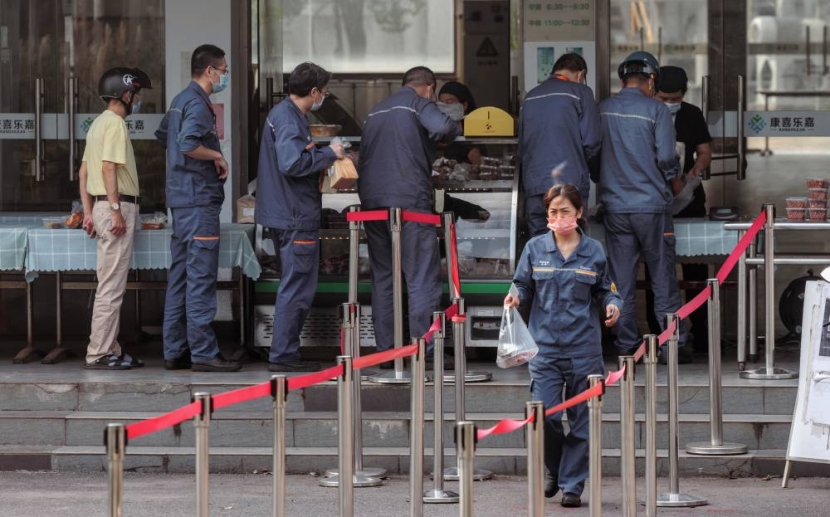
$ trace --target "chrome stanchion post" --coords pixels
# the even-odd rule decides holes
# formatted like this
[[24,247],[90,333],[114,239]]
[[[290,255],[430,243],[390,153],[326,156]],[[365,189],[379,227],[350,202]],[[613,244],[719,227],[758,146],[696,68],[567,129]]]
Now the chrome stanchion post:
[[462,517],[473,517],[473,481],[474,457],[477,438],[475,425],[472,422],[460,421],[455,424],[455,437],[457,456],[457,460],[459,468],[460,510],[459,515]]
[[433,388],[434,392],[433,415],[434,429],[433,452],[433,488],[424,492],[423,499],[425,503],[456,503],[460,500],[457,493],[444,490],[444,471],[443,429],[444,421],[443,396],[444,346],[446,323],[446,316],[444,312],[438,311],[433,313],[433,319],[440,322],[438,330],[433,334],[434,382]]
[[[348,302],[356,305],[356,319],[353,330],[355,337],[355,350],[357,353],[352,357],[359,358],[360,344],[360,329],[361,313],[358,301],[359,273],[360,221],[349,221],[350,236],[349,257],[349,275]],[[354,375],[359,376],[363,380],[369,380],[379,373],[369,370],[362,369]],[[360,211],[359,207],[351,206],[350,212],[355,213]]]
[[635,444],[635,430],[634,381],[635,373],[633,356],[620,356],[619,361],[619,368],[625,370],[620,383],[621,458],[622,512],[623,517],[636,517],[637,508],[636,491]]
[[109,513],[110,517],[122,517],[123,481],[123,465],[126,446],[126,427],[122,424],[108,424],[105,430],[104,441],[107,453],[108,475],[108,499]]
[[417,339],[418,350],[412,361],[411,408],[410,455],[410,517],[422,517],[424,500],[424,425],[425,421],[424,410],[425,386],[426,340],[422,338]]
[[276,375],[271,377],[271,393],[274,403],[274,425],[273,448],[272,489],[272,517],[286,517],[285,505],[286,495],[286,451],[285,447],[286,429],[286,410],[288,390],[287,385],[287,377],[283,375]]
[[212,412],[212,401],[210,393],[198,392],[193,395],[194,401],[201,401],[201,410],[194,420],[196,459],[195,465],[196,469],[196,517],[209,517],[209,428]]
[[[461,294],[456,288],[456,283],[453,279],[458,280],[460,286],[460,279],[455,279],[455,270],[452,265],[453,258],[456,254],[457,244],[454,239],[453,230],[455,225],[453,212],[444,212],[443,217],[444,238],[446,261],[447,267],[448,287],[451,299],[455,300],[461,298]],[[487,382],[492,380],[492,373],[483,371],[466,371],[466,363],[463,377],[466,383],[479,382]],[[456,382],[457,375],[451,374],[446,376],[445,382]],[[455,353],[456,361],[456,373],[458,370],[458,352],[456,347]],[[460,329],[464,337],[465,328],[462,321]],[[453,329],[455,336],[458,329],[454,324]],[[462,344],[462,351],[466,348],[466,344]]]
[[775,291],[774,239],[775,209],[774,204],[765,204],[766,220],[764,231],[764,262],[765,284],[765,314],[766,318],[765,345],[765,367],[750,371],[744,371],[739,374],[741,378],[757,380],[779,380],[796,378],[798,374],[784,368],[775,368],[774,363],[775,335]]
[[[392,266],[393,286],[394,348],[399,350],[403,345],[403,297],[402,276],[401,235],[403,224],[401,208],[390,208],[389,220],[391,232],[392,252]],[[409,373],[403,371],[403,358],[395,358],[394,363],[394,371],[387,374],[381,374],[371,378],[372,382],[387,384],[409,384],[411,380]]]
[[657,490],[656,486],[657,478],[657,464],[656,430],[657,422],[656,412],[657,382],[657,368],[659,352],[659,343],[657,335],[649,334],[644,337],[646,344],[646,352],[644,359],[646,372],[645,415],[646,437],[645,450],[645,484],[646,488],[645,507],[646,517],[656,517]]
[[526,405],[526,417],[533,416],[533,421],[526,426],[527,455],[529,511],[528,516],[533,517],[544,517],[544,481],[545,477],[544,462],[544,436],[545,414],[544,403],[540,401],[528,401]]
[[682,323],[680,317],[676,314],[666,314],[666,327],[668,328],[674,325],[674,331],[666,345],[668,349],[668,411],[669,433],[669,467],[670,489],[668,493],[659,494],[657,500],[657,507],[694,507],[708,504],[706,499],[686,494],[681,494],[679,488],[679,444],[678,432],[679,428],[678,413],[679,398],[678,389],[678,352],[679,330]]
[[[601,485],[602,475],[602,395],[588,400],[589,416],[589,508],[591,517],[602,517],[602,489]],[[605,388],[603,375],[588,375],[588,384],[589,390],[598,384],[603,386],[603,396]]]
[[[746,250],[740,256],[738,264],[737,281],[737,309],[738,313],[737,328],[737,359],[739,370],[743,371],[746,365],[747,329],[747,277]],[[746,230],[738,230],[738,242],[740,242],[746,233]]]
[[[354,459],[355,457],[353,484],[354,488],[374,487],[382,485],[381,477],[386,477],[387,470],[381,468],[373,469],[364,469],[362,460],[363,448],[363,436],[362,431],[363,427],[361,393],[362,388],[360,372],[354,372],[352,376],[352,401],[354,421],[352,425],[354,440]],[[355,326],[359,323],[359,305],[345,302],[341,307],[341,327],[344,344],[344,354],[352,358],[359,357],[359,347],[356,342]],[[325,481],[325,486],[332,487],[338,486],[339,480],[339,469],[335,468],[326,470],[325,477],[321,479],[321,484]]]
[[720,293],[719,282],[717,278],[707,280],[710,290],[710,294],[707,305],[708,315],[709,361],[710,428],[710,441],[687,444],[686,450],[689,454],[706,455],[724,455],[745,454],[748,446],[737,443],[723,443],[722,397],[721,348]]
[[[466,364],[464,334],[464,323],[466,316],[466,310],[464,298],[456,298],[453,302],[458,308],[457,315],[452,318],[455,361],[454,379],[455,383],[455,420],[456,424],[465,420],[465,388]],[[460,475],[459,467],[451,467],[444,470],[444,479],[453,481],[458,480]],[[472,474],[475,480],[484,480],[492,478],[493,472],[477,468]]]
[[[749,361],[753,362],[757,362],[758,358],[758,341],[757,318],[758,311],[757,288],[757,282],[758,266],[750,266],[748,272],[748,306],[749,318],[748,322],[749,334],[748,340],[749,356]],[[756,258],[758,242],[758,236],[756,235],[748,249],[748,258]]]
[[339,473],[336,484],[326,483],[327,477],[318,481],[321,486],[328,487],[337,486],[339,490],[339,517],[352,517],[354,512],[354,487],[353,482],[354,476],[353,421],[352,378],[353,374],[352,367],[352,358],[348,356],[337,356],[337,364],[342,366],[343,370],[338,379],[338,443]]

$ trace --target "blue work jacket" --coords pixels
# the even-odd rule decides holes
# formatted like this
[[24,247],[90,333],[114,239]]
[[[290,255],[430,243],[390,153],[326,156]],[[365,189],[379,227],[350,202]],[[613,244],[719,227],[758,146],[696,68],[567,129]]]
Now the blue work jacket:
[[433,209],[432,163],[436,153],[436,141],[452,141],[461,134],[461,127],[438,108],[435,102],[420,97],[413,88],[404,86],[397,92],[374,107],[364,121],[358,169],[358,193],[364,209],[396,207],[430,213]]
[[321,194],[319,188],[320,172],[331,166],[337,157],[329,146],[317,149],[312,139],[307,118],[289,97],[274,106],[268,115],[262,131],[259,160],[255,217],[257,223],[267,227],[288,230],[316,230],[320,228],[321,214]]
[[167,206],[173,208],[220,205],[224,202],[224,180],[219,179],[213,160],[197,160],[189,157],[184,153],[192,151],[202,145],[212,150],[221,151],[216,125],[216,120],[209,97],[196,82],[191,81],[187,88],[176,96],[155,134],[158,141],[167,151],[166,202]]
[[648,97],[639,88],[624,88],[616,95],[603,101],[599,107],[602,126],[602,143],[598,201],[604,204],[605,210],[610,213],[666,213],[670,208],[673,197],[670,181],[680,172],[680,164],[676,149],[674,125],[670,111],[663,103]]
[[582,234],[580,243],[566,261],[558,250],[552,232],[533,237],[526,245],[516,268],[513,281],[518,291],[521,304],[531,306],[528,327],[542,354],[552,357],[572,358],[602,355],[600,317],[595,303],[601,300],[603,308],[612,303],[622,310],[622,299],[608,274],[606,254],[600,242]]
[[[521,172],[525,195],[530,196],[543,194],[556,183],[568,183],[577,187],[586,203],[590,187],[590,182],[588,162],[599,156],[601,141],[600,121],[593,93],[588,86],[552,76],[530,91],[522,104],[519,121],[518,154],[521,161]],[[554,179],[551,174],[552,170],[563,162],[566,162],[561,178]]]

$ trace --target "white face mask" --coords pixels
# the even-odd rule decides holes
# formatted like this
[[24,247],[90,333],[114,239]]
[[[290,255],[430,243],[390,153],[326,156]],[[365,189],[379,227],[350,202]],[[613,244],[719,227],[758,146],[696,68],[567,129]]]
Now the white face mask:
[[673,103],[668,102],[664,102],[664,103],[669,109],[673,115],[677,113],[678,113],[681,108],[682,104],[681,102]]
[[317,101],[313,101],[313,103],[311,107],[311,111],[316,111],[320,109],[321,108],[326,97],[327,96],[323,95],[319,103]]
[[447,115],[454,121],[459,121],[463,119],[465,115],[464,105],[460,103],[448,103],[438,102],[437,105],[440,110]]

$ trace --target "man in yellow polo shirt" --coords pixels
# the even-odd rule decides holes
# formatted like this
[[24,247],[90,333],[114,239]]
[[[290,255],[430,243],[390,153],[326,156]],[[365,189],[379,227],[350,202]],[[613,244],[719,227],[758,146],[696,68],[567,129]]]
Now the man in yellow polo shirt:
[[139,209],[139,187],[134,153],[125,121],[126,117],[140,109],[140,89],[151,89],[149,77],[141,69],[113,68],[104,73],[98,84],[99,95],[108,107],[93,122],[87,134],[87,143],[79,173],[80,193],[84,209],[83,228],[90,237],[97,237],[97,275],[98,281],[91,325],[91,332],[85,363],[85,368],[122,370],[143,366],[144,362],[123,353],[117,340],[120,328],[120,313],[127,282]]

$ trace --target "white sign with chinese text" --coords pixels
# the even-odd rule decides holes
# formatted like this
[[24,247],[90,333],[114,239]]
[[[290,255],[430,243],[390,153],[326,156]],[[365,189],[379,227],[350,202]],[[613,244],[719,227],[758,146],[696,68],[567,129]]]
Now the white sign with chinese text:
[[594,5],[594,0],[571,1],[561,0],[557,1],[525,0],[522,22],[525,41],[582,40],[595,40]]
[[[744,137],[825,137],[830,136],[830,111],[745,111],[744,116]],[[712,137],[737,137],[737,112],[733,111],[724,112],[710,112],[708,119],[709,130]]]
[[[131,140],[156,140],[154,133],[159,126],[165,114],[135,114],[130,116],[125,120]],[[87,132],[93,121],[101,113],[91,113],[89,114],[78,114],[75,119],[76,135],[76,140],[85,140]]]
[[[35,138],[35,113],[0,113],[0,139],[31,140]],[[160,114],[136,114],[126,118],[126,124],[132,140],[155,140],[154,132],[158,127],[164,115]],[[69,114],[46,113],[41,115],[41,135],[43,140],[64,140],[69,138]],[[77,114],[75,118],[76,140],[85,140],[87,132],[92,122],[101,113],[92,113],[88,114]]]

